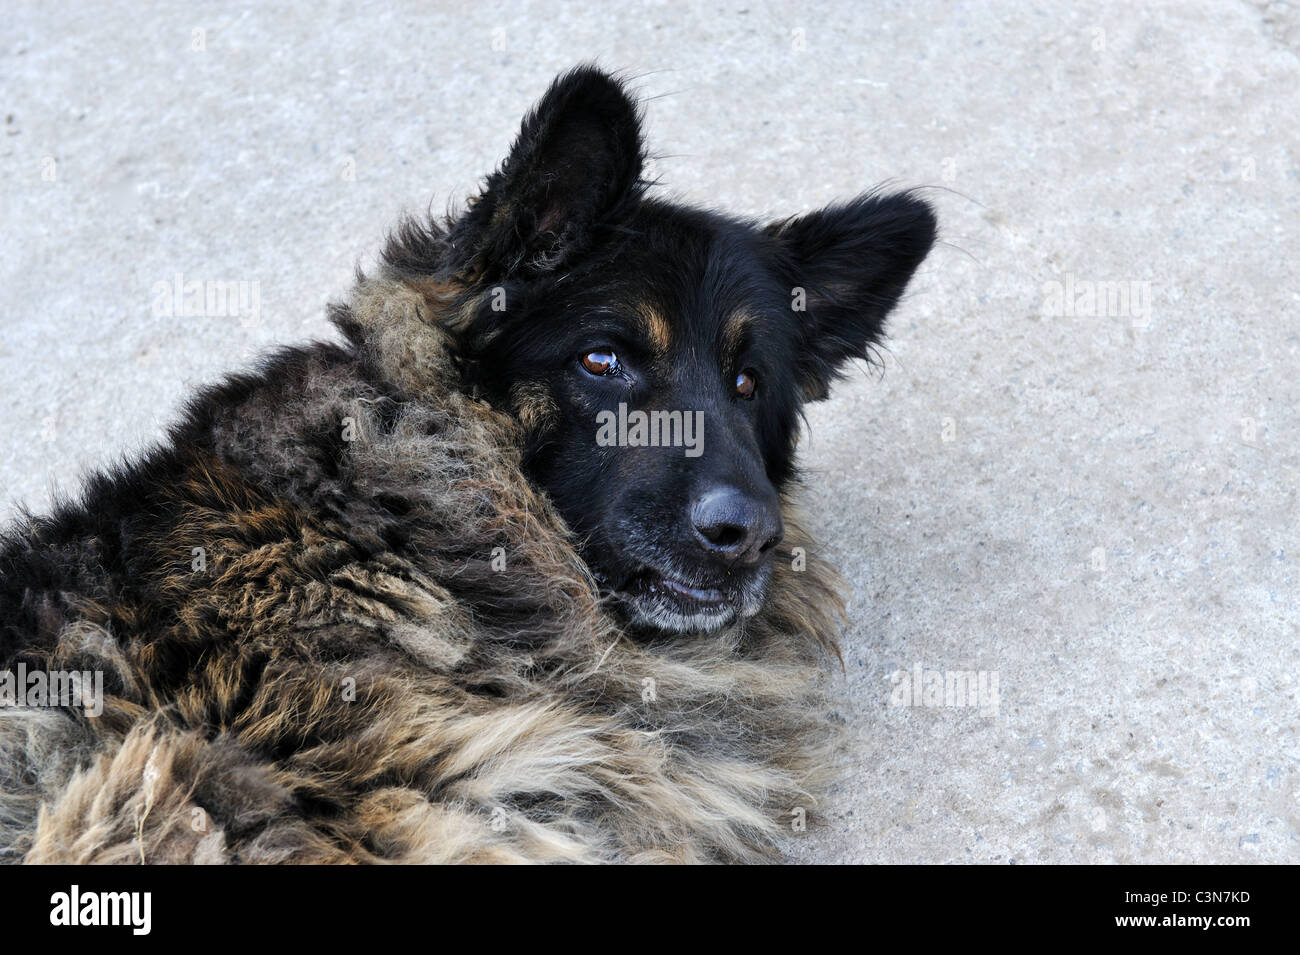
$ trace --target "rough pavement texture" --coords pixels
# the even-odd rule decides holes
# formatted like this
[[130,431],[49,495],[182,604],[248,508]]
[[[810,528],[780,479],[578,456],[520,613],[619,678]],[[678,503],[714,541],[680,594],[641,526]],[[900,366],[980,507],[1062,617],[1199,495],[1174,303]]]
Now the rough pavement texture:
[[[1286,3],[1176,2],[1140,12],[1130,4],[756,3],[616,11],[605,5],[325,4],[196,8],[181,2],[52,5],[18,0],[0,25],[0,277],[1,487],[5,515],[75,488],[84,470],[154,441],[187,392],[272,345],[330,334],[323,315],[401,212],[461,200],[500,157],[522,114],[556,72],[586,58],[639,75],[664,190],[764,218],[798,212],[882,182],[933,186],[945,235],[896,314],[882,369],[864,369],[809,415],[807,507],[811,525],[854,588],[845,677],[853,744],[843,755],[845,782],[810,818],[796,849],[802,860],[896,862],[1300,862],[1300,750],[1297,746],[1300,361],[1300,171],[1297,164],[1300,13]],[[247,282],[259,297],[247,315],[157,315],[158,286],[187,280]],[[899,705],[916,669],[997,679],[997,706]]]

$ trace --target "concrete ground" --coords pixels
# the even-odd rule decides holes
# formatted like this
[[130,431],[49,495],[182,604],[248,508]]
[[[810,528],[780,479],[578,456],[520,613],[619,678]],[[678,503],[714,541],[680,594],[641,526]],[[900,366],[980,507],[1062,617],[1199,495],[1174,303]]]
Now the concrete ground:
[[[308,6],[13,2],[0,27],[0,282],[0,492],[7,518],[21,500],[39,509],[86,470],[157,438],[187,392],[274,344],[329,334],[322,307],[343,292],[399,213],[460,200],[501,156],[523,112],[555,73],[585,58],[638,74],[664,187],[685,198],[760,217],[799,212],[881,182],[932,186],[945,234],[895,316],[883,371],[865,369],[809,415],[809,521],[854,588],[846,660],[852,747],[843,754],[845,780],[796,843],[799,859],[833,862],[1300,862],[1300,752],[1296,733],[1300,621],[1300,322],[1299,11],[1288,3],[1022,4],[736,2],[687,10],[669,6],[325,3]],[[158,315],[157,298],[177,277],[249,283],[259,296],[242,317]],[[972,705],[905,691],[964,673],[990,694]]]

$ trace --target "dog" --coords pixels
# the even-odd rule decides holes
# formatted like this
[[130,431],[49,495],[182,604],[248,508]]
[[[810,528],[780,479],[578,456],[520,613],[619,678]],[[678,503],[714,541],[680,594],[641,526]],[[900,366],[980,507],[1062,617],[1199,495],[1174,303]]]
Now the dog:
[[81,497],[42,517],[24,516],[0,544],[0,691],[0,738],[0,858],[33,862],[276,862],[761,861],[780,857],[791,813],[802,819],[833,764],[835,708],[825,686],[843,612],[836,579],[799,528],[792,506],[801,407],[824,398],[852,359],[866,357],[937,234],[933,209],[913,193],[873,194],[766,225],[677,204],[650,194],[640,108],[620,79],[586,65],[559,76],[525,120],[509,155],[459,215],[401,223],[384,246],[381,269],[330,311],[343,340],[288,349],[198,395],[162,445],[136,462],[91,477]]

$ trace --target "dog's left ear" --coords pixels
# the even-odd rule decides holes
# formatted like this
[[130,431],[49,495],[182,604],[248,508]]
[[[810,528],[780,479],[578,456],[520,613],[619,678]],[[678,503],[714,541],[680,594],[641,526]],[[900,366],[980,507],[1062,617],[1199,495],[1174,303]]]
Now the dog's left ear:
[[931,206],[907,192],[888,196],[870,195],[770,225],[765,231],[775,242],[778,265],[791,284],[791,306],[800,322],[804,342],[796,359],[801,383],[809,401],[827,398],[831,381],[841,376],[842,367],[849,359],[866,357],[868,346],[879,341],[886,316],[897,303],[909,281],[935,241],[937,222]]
[[456,251],[456,267],[479,282],[541,274],[563,267],[593,243],[602,227],[616,223],[645,191],[641,176],[644,158],[638,107],[618,80],[593,66],[580,66],[558,77],[535,108],[525,117],[520,132],[505,162],[487,178],[484,190],[453,228],[451,238]]

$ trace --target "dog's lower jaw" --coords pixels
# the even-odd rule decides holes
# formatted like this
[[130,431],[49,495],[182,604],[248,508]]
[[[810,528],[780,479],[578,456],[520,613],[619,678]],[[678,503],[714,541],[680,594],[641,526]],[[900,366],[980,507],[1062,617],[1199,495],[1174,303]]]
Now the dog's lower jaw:
[[713,601],[692,599],[691,589],[670,579],[658,584],[635,586],[619,590],[616,595],[631,624],[636,627],[667,634],[711,633],[757,614],[763,605],[771,572],[770,567],[764,567],[734,593]]
[[687,614],[668,607],[648,602],[641,598],[629,598],[627,602],[630,611],[629,616],[633,626],[661,633],[683,634],[694,633],[710,633],[721,629],[736,620],[737,611],[729,605],[723,606],[714,611],[703,611]]

